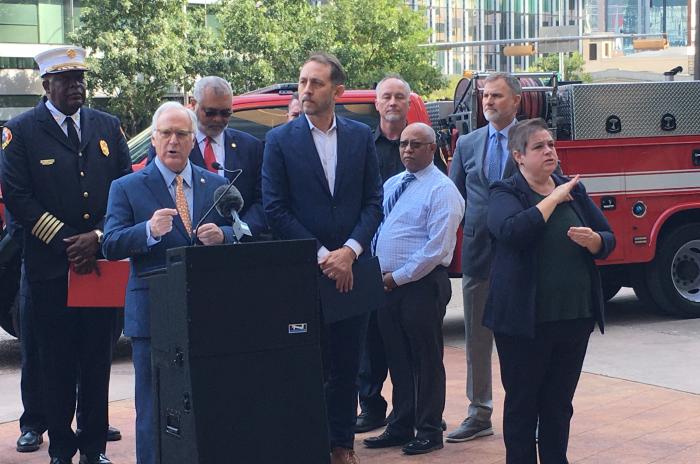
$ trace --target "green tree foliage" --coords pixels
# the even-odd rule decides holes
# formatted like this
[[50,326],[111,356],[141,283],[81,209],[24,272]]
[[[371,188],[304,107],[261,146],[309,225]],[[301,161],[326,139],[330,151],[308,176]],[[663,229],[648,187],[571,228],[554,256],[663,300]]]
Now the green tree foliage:
[[[578,52],[564,55],[564,75],[561,79],[569,81],[576,80],[586,82],[592,82],[591,76],[583,70],[585,62],[583,56]],[[559,70],[559,54],[553,53],[541,56],[535,60],[534,64],[530,66],[528,70],[532,72],[551,71],[555,72]]]
[[409,9],[403,0],[331,0],[319,6],[313,6],[306,0],[222,0],[202,8],[189,5],[186,0],[84,0],[80,25],[74,36],[74,42],[91,50],[89,84],[91,93],[98,92],[111,96],[108,110],[121,118],[127,132],[132,135],[149,123],[150,117],[169,89],[190,89],[199,76],[214,74],[228,79],[236,94],[279,82],[296,82],[300,66],[312,51],[323,50],[336,54],[348,71],[347,88],[369,88],[387,73],[400,73],[417,93],[426,94],[443,86],[446,82],[432,63],[433,51],[417,46],[428,41],[429,33],[425,23],[425,12]]
[[81,24],[73,38],[76,43],[93,51],[89,59],[91,71],[87,78],[91,93],[98,92],[111,96],[108,106],[109,111],[119,116],[127,133],[132,135],[148,124],[151,116],[170,86],[184,84],[188,50],[185,45],[189,22],[185,14],[186,0],[86,0],[82,3]]

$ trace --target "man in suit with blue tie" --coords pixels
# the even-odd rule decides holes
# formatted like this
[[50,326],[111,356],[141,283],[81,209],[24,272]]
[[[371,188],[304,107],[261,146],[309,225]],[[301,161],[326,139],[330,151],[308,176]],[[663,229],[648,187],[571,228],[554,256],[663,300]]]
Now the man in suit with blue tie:
[[489,124],[459,138],[449,174],[466,201],[463,229],[462,258],[464,319],[465,327],[467,367],[467,397],[469,401],[467,416],[457,429],[448,434],[446,442],[462,442],[493,434],[491,415],[493,410],[491,361],[493,344],[493,333],[481,325],[488,289],[488,281],[492,255],[490,238],[486,223],[490,183],[511,176],[517,169],[507,150],[509,129],[515,124],[522,91],[518,79],[505,73],[494,73],[485,78],[482,101],[484,115]]
[[[152,125],[152,140],[156,153],[156,159],[142,170],[113,183],[110,190],[104,233],[103,252],[107,259],[114,260],[130,258],[131,269],[126,292],[124,334],[131,337],[135,375],[136,435],[137,464],[154,464],[156,438],[151,370],[149,290],[148,282],[140,276],[145,272],[166,266],[166,249],[191,245],[193,229],[211,205],[216,188],[227,183],[225,179],[189,162],[188,157],[195,142],[196,120],[194,113],[175,102],[166,102],[154,114]],[[205,245],[211,245],[234,242],[233,229],[214,209],[195,233],[197,240]]]
[[[304,115],[267,133],[263,167],[263,201],[268,220],[273,232],[284,239],[316,239],[319,266],[324,275],[335,281],[337,292],[349,292],[353,287],[352,261],[369,258],[370,242],[382,218],[382,189],[373,137],[368,126],[334,115],[335,101],[344,91],[345,72],[336,57],[325,53],[316,53],[307,60],[300,71],[299,89]],[[325,387],[332,464],[354,464],[360,462],[353,450],[357,400],[357,380],[361,336],[367,323],[367,313],[323,325],[322,335]],[[335,310],[324,306],[324,313]]]

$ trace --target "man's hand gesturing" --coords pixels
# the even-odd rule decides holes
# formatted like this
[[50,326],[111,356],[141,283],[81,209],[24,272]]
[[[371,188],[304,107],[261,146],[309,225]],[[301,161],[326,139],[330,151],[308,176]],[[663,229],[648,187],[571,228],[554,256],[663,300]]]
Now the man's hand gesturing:
[[173,227],[173,217],[178,215],[177,209],[167,208],[156,210],[150,220],[150,229],[151,235],[155,238],[159,238],[171,231]]

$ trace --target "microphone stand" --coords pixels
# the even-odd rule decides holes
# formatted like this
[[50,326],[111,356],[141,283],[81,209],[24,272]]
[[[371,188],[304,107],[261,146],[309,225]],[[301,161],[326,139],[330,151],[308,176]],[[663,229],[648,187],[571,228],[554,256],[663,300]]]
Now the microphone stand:
[[212,167],[216,169],[220,168],[226,172],[234,173],[238,171],[233,179],[229,183],[225,190],[217,197],[211,206],[202,217],[198,222],[196,226],[193,231],[190,244],[192,246],[196,245],[197,237],[197,230],[203,223],[206,218],[213,210],[217,206],[221,200],[230,190],[233,186],[235,181],[241,175],[243,171],[242,169],[230,170],[225,169],[218,163],[212,163]]

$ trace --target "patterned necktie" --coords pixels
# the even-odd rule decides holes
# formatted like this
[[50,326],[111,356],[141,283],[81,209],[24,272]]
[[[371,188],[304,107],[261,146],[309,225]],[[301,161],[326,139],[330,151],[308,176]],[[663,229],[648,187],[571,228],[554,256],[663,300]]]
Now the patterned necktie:
[[183,186],[183,180],[182,176],[178,175],[176,177],[176,208],[188,234],[192,234],[192,227],[189,209]]
[[74,124],[74,120],[70,117],[66,117],[67,135],[69,142],[74,149],[77,154],[80,149],[80,143],[78,135]]
[[406,173],[402,179],[401,183],[399,185],[389,198],[384,205],[384,219],[380,224],[374,237],[371,243],[372,256],[376,256],[376,250],[377,240],[383,224],[396,204],[399,198],[406,189],[409,183],[416,179],[416,176],[412,173]]
[[501,179],[501,168],[503,156],[502,143],[503,133],[497,132],[492,136],[492,140],[489,148],[488,157],[488,170],[487,177],[490,183]]
[[218,173],[218,170],[211,165],[216,162],[216,158],[211,143],[212,139],[208,135],[205,140],[204,160],[206,168],[211,172]]

